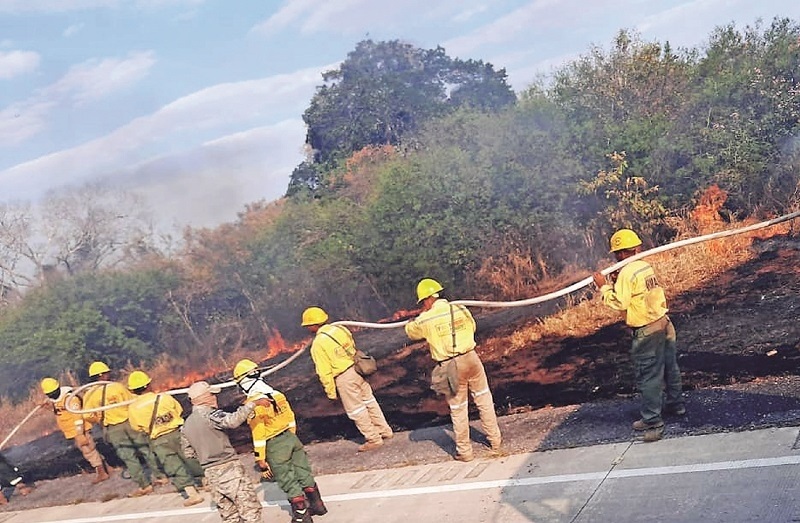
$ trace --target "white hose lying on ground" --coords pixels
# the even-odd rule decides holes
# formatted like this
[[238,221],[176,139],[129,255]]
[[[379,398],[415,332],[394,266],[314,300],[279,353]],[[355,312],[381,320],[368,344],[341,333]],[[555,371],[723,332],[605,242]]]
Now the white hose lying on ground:
[[[800,217],[800,210],[780,217],[737,229],[727,230],[678,241],[641,252],[602,270],[601,274],[606,275],[615,272],[629,263],[659,253],[694,244],[749,232],[768,227]],[[593,283],[592,277],[587,277],[563,289],[539,296],[522,300],[510,301],[454,300],[450,303],[477,307],[496,308],[517,307],[533,305],[558,298],[569,294]],[[374,323],[343,320],[331,323],[337,325],[382,329],[398,328],[407,324],[408,320],[391,323]],[[262,372],[262,377],[273,373],[289,364],[302,354],[310,345],[306,345],[286,360]],[[133,403],[129,401],[86,410],[74,411],[67,407],[70,412],[81,414],[96,412]],[[75,389],[70,393],[69,397],[76,395],[83,390],[109,382],[93,382]],[[173,395],[187,392],[188,388],[182,388],[161,392]],[[229,387],[235,385],[234,380],[214,385],[220,387]]]

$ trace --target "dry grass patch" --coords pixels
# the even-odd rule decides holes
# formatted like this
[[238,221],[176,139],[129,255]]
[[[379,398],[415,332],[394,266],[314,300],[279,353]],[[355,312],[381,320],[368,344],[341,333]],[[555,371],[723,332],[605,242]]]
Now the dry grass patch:
[[[657,254],[647,258],[655,270],[667,294],[668,303],[683,292],[702,286],[720,274],[754,258],[756,254],[751,248],[754,238],[766,238],[779,234],[791,233],[793,224],[785,223],[770,228],[700,243]],[[552,337],[582,337],[592,334],[600,328],[622,320],[623,315],[602,305],[596,293],[594,298],[576,303],[568,297],[566,306],[558,313],[541,319],[502,336],[492,339],[489,343],[495,347],[504,347],[502,356],[530,346],[543,338]],[[723,230],[721,222],[706,223],[702,228],[693,220],[687,219],[676,224],[682,232],[677,240],[695,237]],[[564,275],[547,282],[541,282],[538,288],[554,288],[554,280],[563,287],[586,277],[587,273],[575,271],[571,278]],[[727,225],[729,230],[744,227],[754,222],[738,222]],[[610,258],[605,266],[609,266],[615,261]]]

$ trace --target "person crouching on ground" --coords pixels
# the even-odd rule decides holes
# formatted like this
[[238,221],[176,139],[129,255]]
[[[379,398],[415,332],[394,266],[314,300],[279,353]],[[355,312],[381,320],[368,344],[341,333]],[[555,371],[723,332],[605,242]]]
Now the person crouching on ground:
[[70,397],[68,403],[67,398],[73,389],[66,386],[61,387],[57,379],[50,377],[46,377],[41,380],[40,386],[54,412],[57,425],[67,440],[73,440],[75,445],[80,451],[87,462],[94,468],[96,473],[91,483],[96,484],[109,479],[109,474],[103,458],[97,449],[95,442],[90,431],[92,425],[79,414],[75,414],[67,409],[67,403],[72,411],[80,411],[82,407],[82,401],[80,397],[74,395]]
[[500,454],[502,439],[485,370],[477,353],[474,336],[476,325],[474,318],[465,306],[451,304],[439,294],[444,288],[435,280],[427,278],[420,281],[417,287],[418,303],[422,303],[423,312],[405,325],[405,331],[412,340],[424,339],[428,342],[432,358],[436,363],[432,376],[432,388],[445,395],[449,406],[456,443],[456,461],[471,461],[474,457],[469,432],[468,403],[468,392],[472,394],[483,428],[493,452]]
[[204,381],[198,381],[189,387],[187,393],[193,406],[191,414],[187,417],[181,429],[181,439],[184,456],[197,459],[202,467],[212,492],[212,498],[223,522],[261,523],[262,506],[255,492],[252,482],[224,430],[235,429],[247,421],[254,411],[257,405],[266,406],[270,403],[264,398],[253,401],[248,401],[234,412],[228,413],[218,408],[216,395],[220,390]]
[[356,350],[354,338],[349,330],[343,326],[326,324],[329,315],[320,307],[309,307],[303,312],[301,324],[315,335],[310,351],[318,376],[327,396],[331,400],[337,400],[337,391],[347,416],[355,423],[356,427],[366,440],[358,449],[359,452],[374,450],[383,445],[384,441],[393,437],[393,431],[386,421],[384,414],[374,395],[370,384],[355,371],[354,360]]
[[[661,439],[664,425],[662,413],[677,415],[685,414],[681,380],[676,354],[676,332],[667,314],[668,310],[664,290],[660,285],[652,267],[644,260],[636,260],[622,267],[616,276],[611,275],[611,285],[601,273],[593,273],[593,281],[599,287],[603,303],[612,309],[626,312],[626,323],[632,330],[633,337],[630,352],[634,367],[636,385],[642,395],[640,411],[641,418],[633,423],[633,430],[645,431],[644,441],[656,441]],[[629,229],[621,229],[612,235],[610,242],[611,251],[619,262],[640,252],[642,243],[637,234]]]
[[0,455],[0,505],[4,505],[8,504],[9,500],[14,493],[18,493],[23,496],[27,496],[31,491],[32,486],[27,485],[23,480],[23,476],[19,469],[8,462],[4,456]]
[[262,471],[271,470],[278,485],[287,496],[292,508],[292,523],[307,523],[312,521],[311,516],[327,514],[327,509],[324,504],[314,478],[307,454],[296,434],[295,416],[285,395],[269,386],[263,379],[256,363],[248,359],[243,359],[235,365],[233,373],[234,379],[249,401],[264,399],[268,400],[268,406],[256,406],[254,412],[248,417],[248,423],[251,428],[256,462]]
[[198,492],[196,488],[202,484],[203,471],[197,459],[188,459],[183,455],[179,430],[184,422],[182,416],[183,408],[170,394],[156,394],[151,387],[151,379],[144,371],[132,371],[128,378],[128,387],[135,396],[134,402],[129,405],[129,423],[133,429],[146,435],[149,439],[151,449],[172,484],[184,498],[183,506],[192,506],[203,502],[204,498]]

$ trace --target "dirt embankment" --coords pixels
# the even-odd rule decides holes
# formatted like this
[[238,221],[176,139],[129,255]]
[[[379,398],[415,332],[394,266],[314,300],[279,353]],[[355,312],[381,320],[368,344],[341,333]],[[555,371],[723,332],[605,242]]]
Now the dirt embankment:
[[[668,423],[667,435],[800,423],[800,380],[797,375],[800,353],[800,239],[777,237],[755,244],[756,258],[723,274],[701,287],[671,298],[671,315],[678,331],[681,368],[688,400],[688,417]],[[555,448],[631,438],[629,424],[636,414],[632,374],[627,353],[630,338],[622,323],[601,328],[587,337],[548,337],[514,352],[494,350],[482,354],[488,372],[509,451],[522,451]],[[323,394],[309,358],[303,357],[275,376],[271,384],[287,393],[298,416],[300,436],[308,444],[317,472],[373,468],[447,459],[452,440],[440,426],[448,422],[447,406],[428,389],[431,364],[427,350],[420,344],[410,344],[401,329],[358,332],[356,341],[379,357],[380,370],[370,381],[392,427],[407,433],[393,440],[392,449],[364,456],[353,452],[359,436],[337,402],[330,402]],[[57,434],[8,450],[5,454],[36,479],[75,474],[82,468],[80,456]],[[554,311],[559,305],[554,304],[478,315],[479,342],[509,333]],[[114,481],[80,493],[86,499],[112,498],[131,485],[118,477]],[[30,501],[16,502],[37,504],[75,501],[77,496],[57,495],[42,502],[35,493]],[[233,434],[243,453],[248,450],[249,435],[245,427]],[[242,398],[229,388],[219,399],[234,407]]]

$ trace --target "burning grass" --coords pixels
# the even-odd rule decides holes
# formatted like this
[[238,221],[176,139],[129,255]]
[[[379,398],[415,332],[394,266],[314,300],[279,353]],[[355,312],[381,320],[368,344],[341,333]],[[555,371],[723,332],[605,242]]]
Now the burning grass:
[[[790,222],[754,232],[688,246],[649,257],[667,293],[668,300],[673,301],[678,295],[701,286],[718,275],[755,257],[755,252],[750,247],[755,238],[767,238],[773,235],[789,233],[796,224]],[[621,320],[620,315],[599,304],[597,299],[580,301],[568,300],[561,312],[484,340],[481,349],[487,360],[501,358],[521,349],[529,349],[544,339],[569,337],[580,338]],[[227,380],[238,359],[247,358],[260,362],[285,353],[294,353],[307,342],[288,345],[278,331],[274,331],[265,346],[254,350],[219,350],[210,356],[206,353],[191,359],[180,359],[164,354],[144,370],[152,377],[155,389],[160,391],[186,387],[196,380],[222,376]],[[671,220],[669,225],[678,231],[678,239],[689,238],[716,231],[744,227],[752,222],[724,222],[718,213],[724,199],[719,192],[711,191],[693,213]],[[556,290],[589,276],[588,267],[569,270],[527,286],[527,291],[516,284],[508,289],[515,299]],[[6,437],[15,427],[44,398],[37,386],[25,401],[18,403],[0,402],[0,436]],[[32,440],[57,430],[52,412],[46,407],[28,421],[7,444],[12,445]],[[544,270],[539,266],[517,259],[513,265],[514,272],[521,276]],[[395,321],[416,315],[418,311],[400,311],[388,321]],[[79,381],[72,375],[59,376],[62,384],[77,386]],[[120,370],[118,379],[124,378],[135,368],[130,366]],[[610,257],[602,266],[612,265],[613,261]]]
[[[698,287],[718,275],[755,257],[757,252],[750,248],[755,239],[764,239],[780,234],[787,234],[793,231],[794,223],[788,222],[764,229],[692,245],[648,257],[666,291],[669,302],[682,293]],[[528,348],[543,338],[554,337],[581,337],[589,335],[601,328],[621,320],[621,314],[601,305],[596,299],[576,303],[568,298],[566,306],[558,313],[531,324],[521,327],[510,333],[487,340],[484,346],[488,359],[503,357],[519,349]],[[711,187],[695,209],[688,217],[672,219],[670,224],[679,232],[677,240],[753,225],[753,220],[726,223],[721,219],[719,211],[725,200],[725,194],[715,187]],[[567,282],[564,273],[558,277],[558,285],[554,286],[552,281],[539,282],[538,289],[562,287],[580,280],[589,275],[588,271],[575,271]],[[610,265],[615,261],[610,258],[604,266]]]

